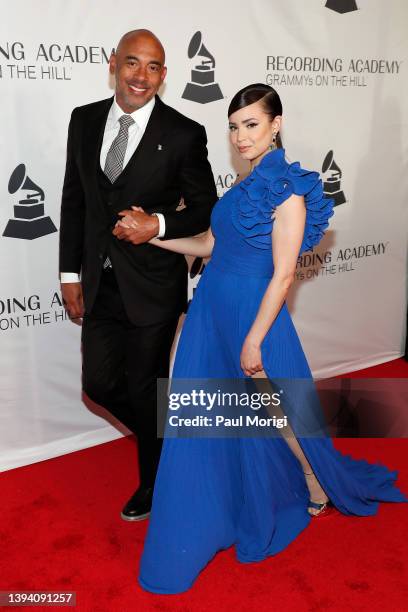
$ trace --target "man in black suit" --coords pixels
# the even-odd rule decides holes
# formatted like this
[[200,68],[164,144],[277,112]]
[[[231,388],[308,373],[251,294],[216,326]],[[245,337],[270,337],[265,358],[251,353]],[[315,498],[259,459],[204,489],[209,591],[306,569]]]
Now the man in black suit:
[[[208,229],[211,209],[217,198],[215,184],[207,156],[205,128],[163,103],[156,94],[166,75],[164,48],[155,35],[145,30],[135,30],[124,35],[110,61],[110,71],[116,78],[115,97],[74,109],[69,126],[66,169],[62,198],[60,236],[60,265],[62,294],[71,318],[83,318],[83,387],[89,398],[105,407],[137,436],[141,485],[122,510],[122,517],[127,520],[140,520],[148,515],[161,448],[156,429],[156,378],[168,376],[170,351],[179,317],[187,303],[187,265],[184,256],[152,246],[148,241],[156,236],[168,239],[198,234]],[[136,227],[118,231],[117,222],[126,213],[133,215]],[[132,205],[141,206],[144,212],[131,210]],[[185,206],[180,210],[181,197]]]

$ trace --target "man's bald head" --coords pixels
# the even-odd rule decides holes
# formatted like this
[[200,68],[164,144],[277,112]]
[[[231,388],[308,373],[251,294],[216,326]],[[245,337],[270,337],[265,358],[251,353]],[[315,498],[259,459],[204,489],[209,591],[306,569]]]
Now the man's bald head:
[[164,64],[165,60],[165,53],[162,43],[151,31],[144,29],[137,29],[126,33],[121,37],[116,50],[110,58],[110,72],[115,75],[116,83],[116,101],[125,113],[131,113],[145,105],[156,94],[166,75],[167,70]]
[[119,54],[125,43],[130,40],[134,40],[141,39],[150,40],[152,44],[155,44],[162,55],[163,66],[165,62],[165,51],[163,46],[160,40],[154,33],[147,29],[135,29],[124,34],[121,38],[116,48],[116,54]]

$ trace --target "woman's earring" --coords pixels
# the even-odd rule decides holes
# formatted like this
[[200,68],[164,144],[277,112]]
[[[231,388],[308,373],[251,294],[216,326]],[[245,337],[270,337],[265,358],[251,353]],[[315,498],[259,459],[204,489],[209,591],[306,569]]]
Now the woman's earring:
[[272,142],[269,146],[270,151],[277,149],[277,145],[276,143],[277,137],[277,133],[273,133]]

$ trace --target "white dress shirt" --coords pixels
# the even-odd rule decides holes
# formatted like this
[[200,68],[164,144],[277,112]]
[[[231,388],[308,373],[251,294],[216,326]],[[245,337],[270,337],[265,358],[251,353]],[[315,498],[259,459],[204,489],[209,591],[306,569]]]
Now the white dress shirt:
[[[123,169],[125,167],[138,147],[146,128],[155,104],[154,96],[149,102],[129,115],[135,120],[128,130],[128,142],[124,158]],[[124,113],[117,103],[115,98],[109,111],[106,123],[100,155],[100,165],[102,170],[104,170],[107,154],[120,129],[119,119]],[[61,283],[75,282],[79,282],[79,274],[71,272],[61,272],[60,277]],[[163,238],[165,231],[165,223],[164,216],[160,213],[153,213],[158,217],[159,223],[159,232],[156,237]]]

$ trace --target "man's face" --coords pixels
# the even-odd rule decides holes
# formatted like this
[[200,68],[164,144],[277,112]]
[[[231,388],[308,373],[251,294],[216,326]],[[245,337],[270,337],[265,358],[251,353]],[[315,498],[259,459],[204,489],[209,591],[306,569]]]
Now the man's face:
[[110,72],[116,76],[116,98],[117,102],[124,112],[129,114],[142,107],[154,97],[165,77],[167,69],[164,65],[164,56],[162,48],[155,38],[146,34],[136,34],[122,41],[117,50],[116,55],[112,55],[110,61]]

